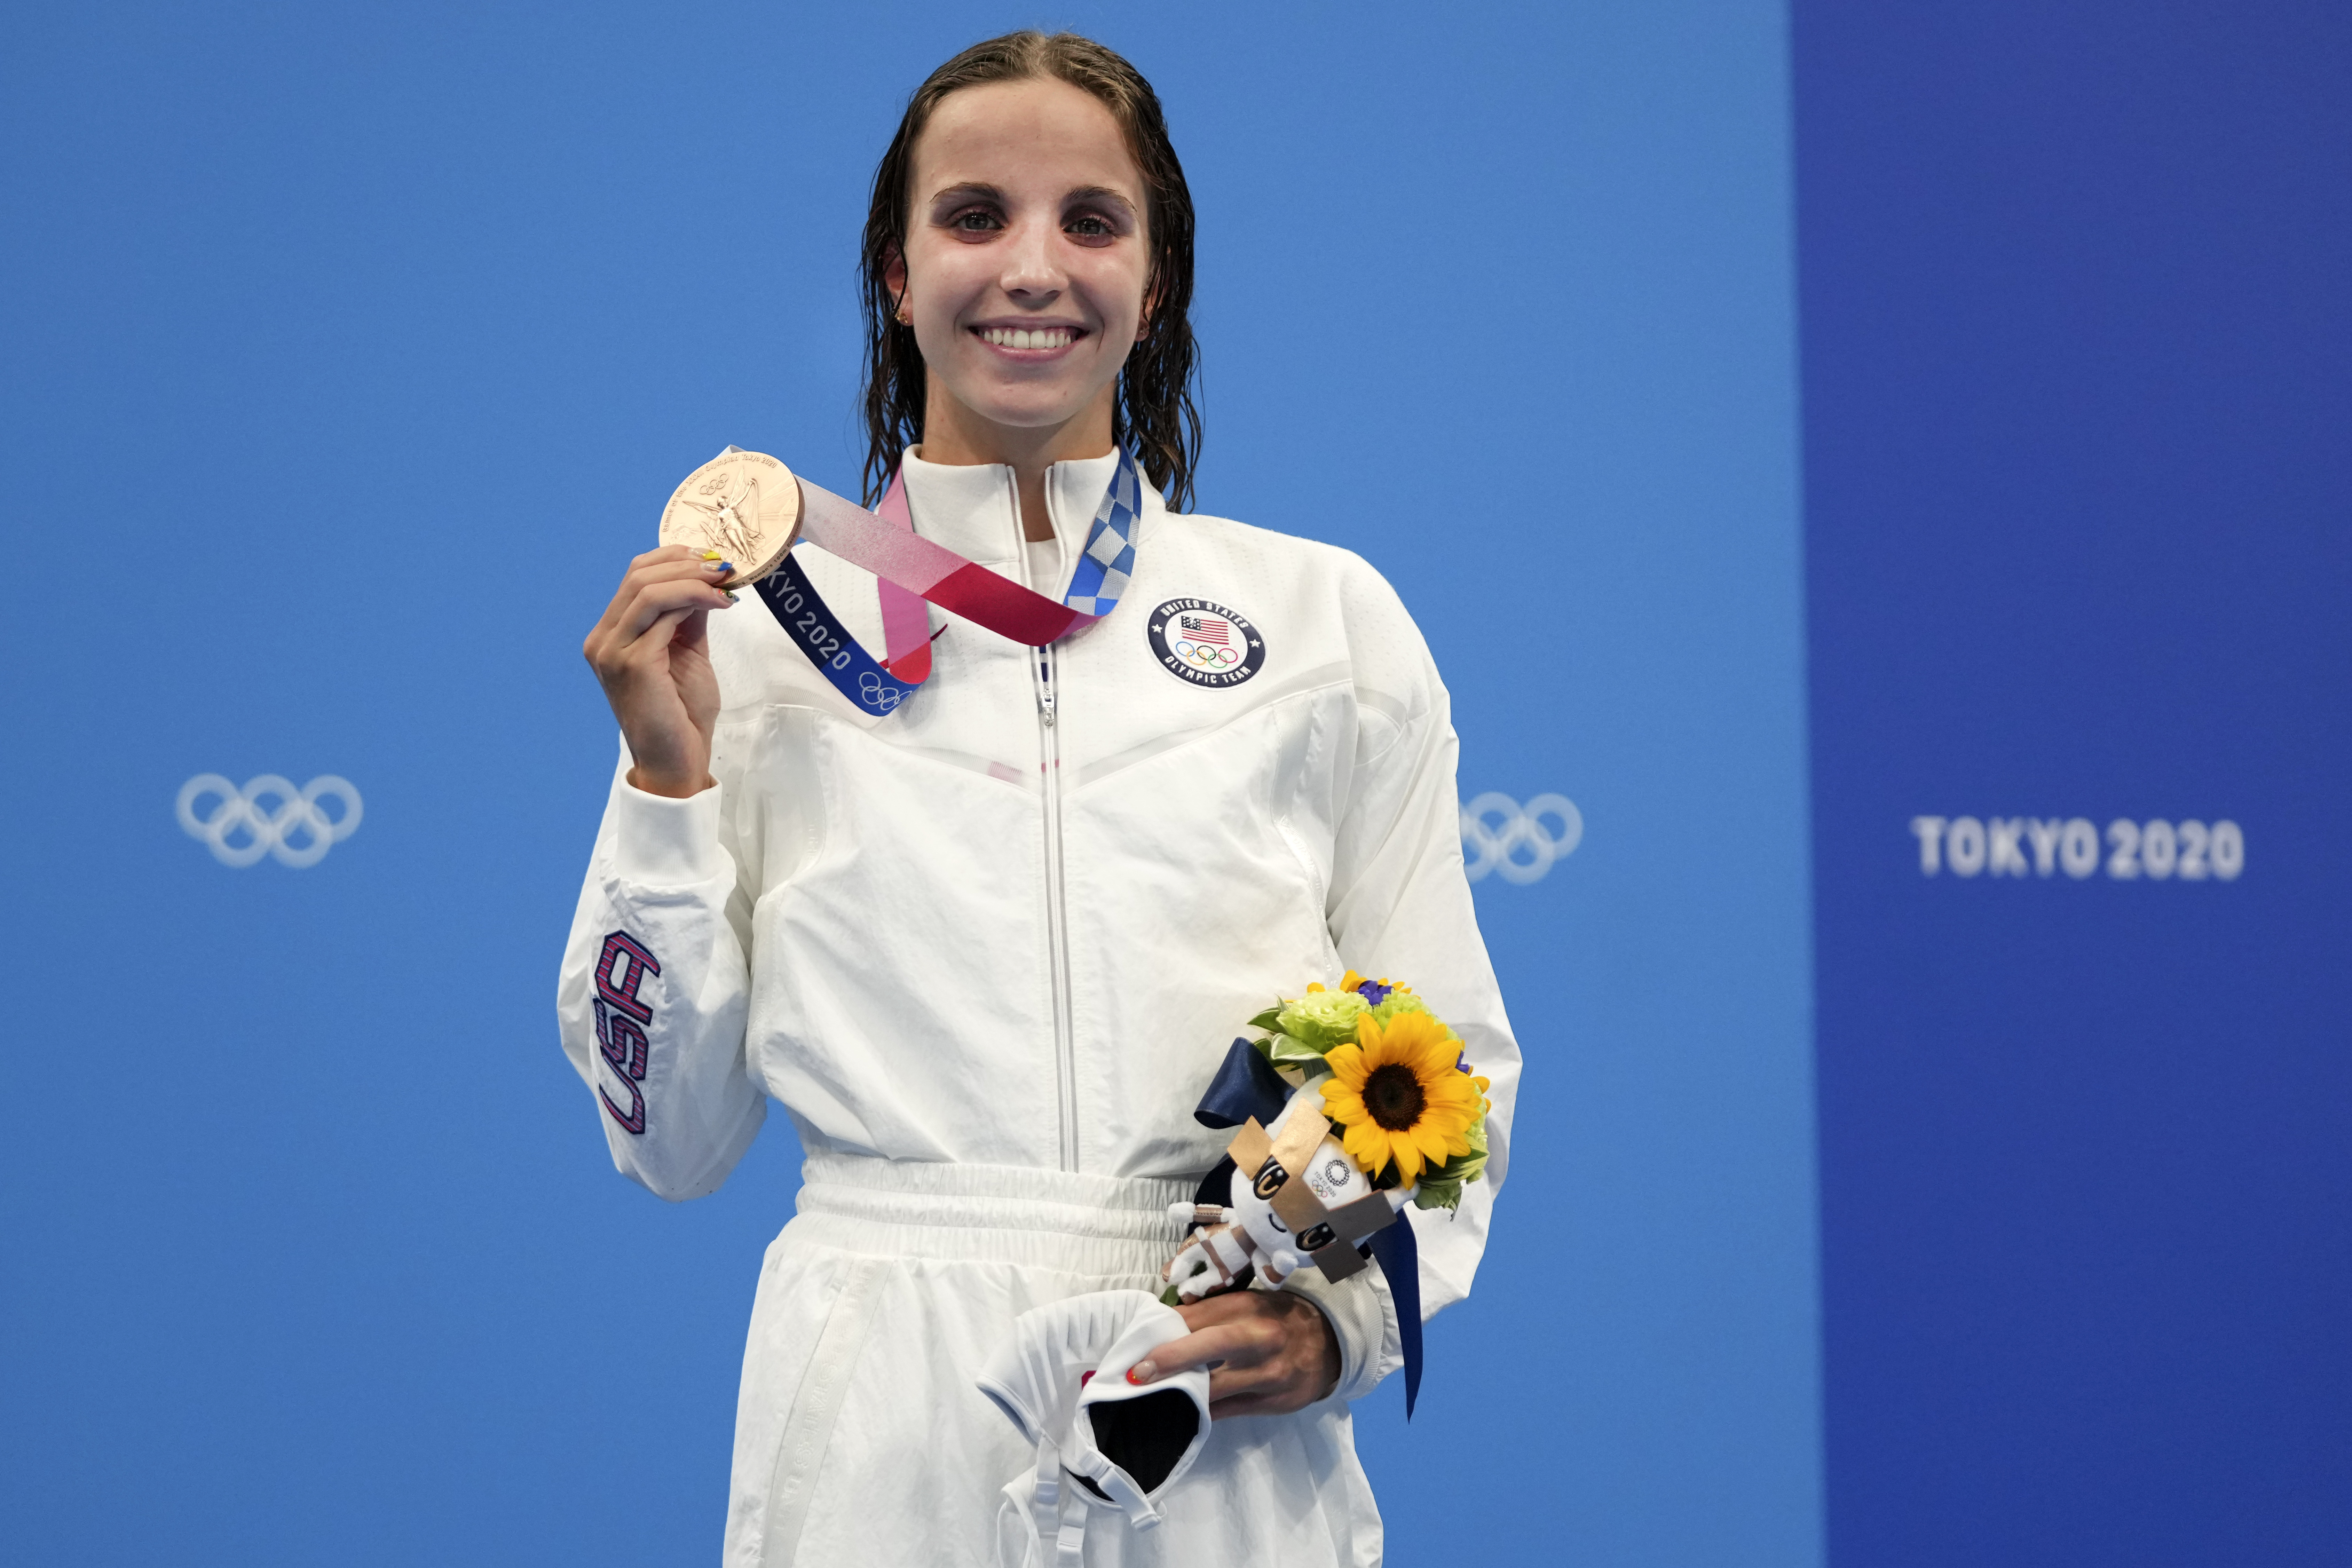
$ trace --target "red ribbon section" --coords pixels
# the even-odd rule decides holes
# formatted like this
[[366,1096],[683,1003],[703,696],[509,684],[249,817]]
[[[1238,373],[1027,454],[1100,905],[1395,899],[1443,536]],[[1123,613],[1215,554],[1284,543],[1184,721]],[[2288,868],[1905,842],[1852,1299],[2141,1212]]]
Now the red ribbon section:
[[[903,590],[1015,642],[1042,647],[1099,618],[1074,610],[979,565],[801,477],[802,499],[801,536],[806,540]],[[928,673],[928,641],[922,660]],[[897,651],[894,646],[892,669],[897,674]]]

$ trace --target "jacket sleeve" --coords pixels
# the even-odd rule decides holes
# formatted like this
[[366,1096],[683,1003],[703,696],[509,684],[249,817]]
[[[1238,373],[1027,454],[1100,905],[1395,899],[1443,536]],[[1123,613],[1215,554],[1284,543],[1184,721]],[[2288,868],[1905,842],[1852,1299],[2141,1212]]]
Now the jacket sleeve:
[[625,783],[626,756],[614,779],[558,979],[558,1012],[562,1048],[591,1090],[617,1168],[657,1195],[676,1202],[716,1190],[738,1161],[764,1120],[766,1100],[747,1071],[745,1054],[750,908],[726,835],[720,785],[684,800],[646,794]]
[[[1465,1185],[1458,1209],[1404,1210],[1416,1233],[1423,1317],[1466,1296],[1485,1247],[1493,1204],[1508,1171],[1511,1121],[1521,1059],[1477,923],[1461,850],[1454,737],[1448,697],[1417,630],[1387,584],[1361,566],[1349,591],[1351,640],[1360,648],[1356,758],[1338,815],[1326,917],[1341,961],[1361,973],[1411,986],[1461,1036],[1475,1071],[1489,1078],[1488,1161],[1482,1179]],[[1402,1362],[1393,1301],[1377,1266],[1339,1285],[1302,1281],[1332,1322],[1343,1352],[1339,1396],[1359,1398]]]

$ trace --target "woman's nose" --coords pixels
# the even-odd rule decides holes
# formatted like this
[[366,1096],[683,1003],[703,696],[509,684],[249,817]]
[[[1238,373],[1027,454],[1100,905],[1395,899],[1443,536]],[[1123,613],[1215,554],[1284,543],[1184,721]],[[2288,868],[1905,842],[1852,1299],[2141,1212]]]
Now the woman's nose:
[[1060,232],[1051,221],[1026,221],[1016,226],[1003,253],[1004,267],[999,281],[1007,294],[1029,298],[1050,297],[1060,293],[1066,280],[1053,253]]

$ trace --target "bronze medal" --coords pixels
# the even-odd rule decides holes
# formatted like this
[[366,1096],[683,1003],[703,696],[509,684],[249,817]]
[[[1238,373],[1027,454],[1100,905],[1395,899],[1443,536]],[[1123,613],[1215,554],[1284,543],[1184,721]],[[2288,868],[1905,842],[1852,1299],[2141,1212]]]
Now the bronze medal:
[[769,455],[732,447],[692,473],[676,488],[661,517],[659,543],[716,551],[735,569],[720,586],[733,589],[761,580],[774,570],[793,545],[801,519],[800,488],[789,468]]

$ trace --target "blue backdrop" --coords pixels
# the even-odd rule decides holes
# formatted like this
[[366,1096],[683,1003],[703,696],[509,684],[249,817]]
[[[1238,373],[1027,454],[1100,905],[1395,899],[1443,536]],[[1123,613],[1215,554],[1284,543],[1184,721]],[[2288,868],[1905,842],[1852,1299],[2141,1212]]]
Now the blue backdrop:
[[[2352,1245],[2347,877],[2352,852],[2339,782],[2352,760],[2352,387],[2351,12],[2326,5],[2152,5],[2098,0],[1928,7],[1803,0],[1796,31],[1817,877],[1831,1560],[1846,1565],[2342,1563],[2352,1538]],[[2077,859],[2041,856],[2032,836],[2079,820]],[[2244,860],[2233,878],[2221,822],[2236,823]]]
[[[577,644],[677,476],[726,440],[771,447],[838,488],[855,476],[853,246],[870,169],[911,86],[956,47],[1012,25],[1072,25],[1132,54],[1162,89],[1201,207],[1208,509],[1351,546],[1392,577],[1427,631],[1456,695],[1466,792],[1571,796],[1587,836],[1538,883],[1481,882],[1479,905],[1529,1060],[1512,1182],[1476,1296],[1437,1321],[1418,1419],[1384,1390],[1360,1428],[1399,1562],[1815,1564],[1823,1550],[1788,21],[1778,4],[1652,0],[1447,14],[1399,6],[903,5],[884,17],[811,6],[14,6],[0,65],[0,265],[6,286],[0,479],[16,560],[5,935],[14,959],[0,1535],[24,1562],[630,1563],[708,1561],[718,1545],[737,1362],[761,1246],[790,1214],[797,1154],[778,1123],[719,1195],[672,1208],[612,1175],[592,1104],[554,1044],[552,969],[604,789],[612,730]],[[366,799],[363,824],[313,867],[222,867],[173,821],[174,792],[200,772],[346,777]],[[2260,867],[2233,887],[2119,890],[2248,897],[2292,852],[2252,787],[2143,799],[2083,786],[2048,810],[2240,813]],[[1946,770],[1900,799],[1900,814],[2038,810],[2024,782]],[[1905,831],[1877,808],[1831,821],[1834,856]],[[1899,883],[1902,897],[2114,890]]]

